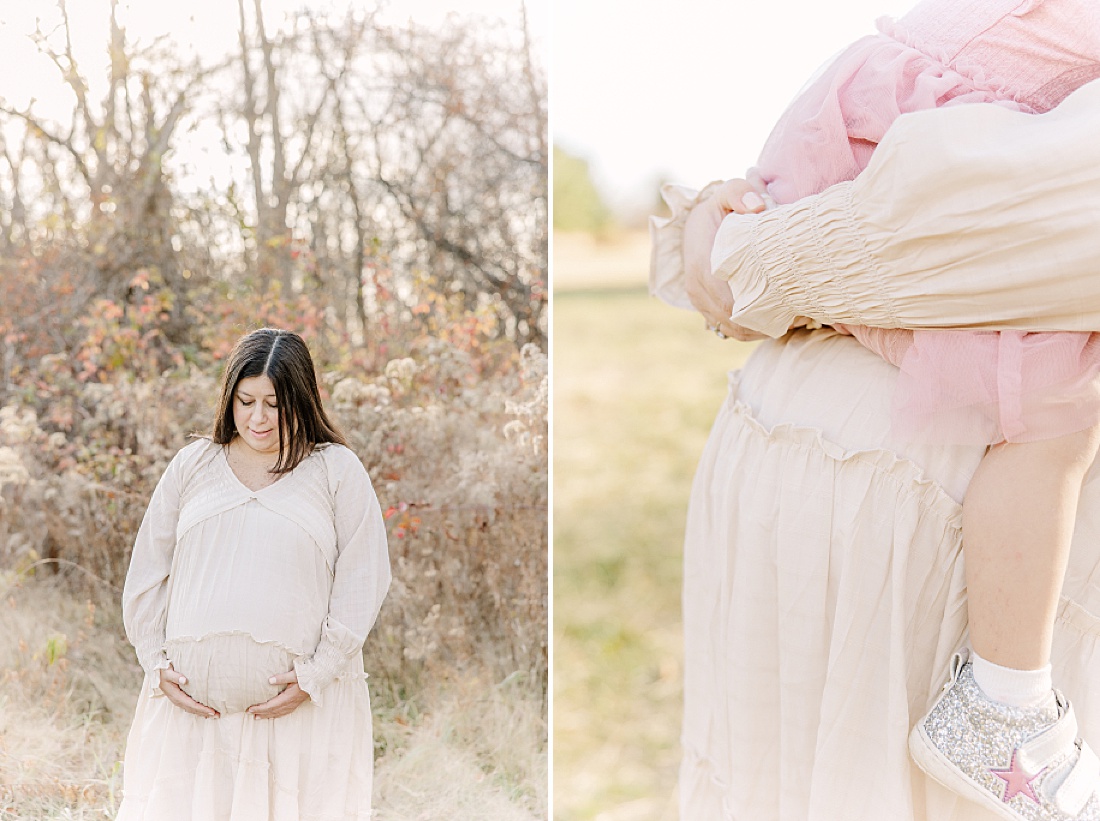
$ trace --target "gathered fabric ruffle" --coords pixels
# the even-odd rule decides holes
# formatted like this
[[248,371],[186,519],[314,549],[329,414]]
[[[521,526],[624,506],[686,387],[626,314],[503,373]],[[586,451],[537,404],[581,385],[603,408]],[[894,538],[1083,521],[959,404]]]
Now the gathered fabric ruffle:
[[1062,333],[939,331],[914,331],[841,325],[838,329],[855,337],[860,343],[900,369],[894,403],[894,431],[899,437],[948,444],[974,444],[1021,443],[1056,438],[1086,429],[1100,420],[1100,334]]
[[[880,17],[875,24],[880,34],[906,47],[924,55],[936,65],[947,67],[955,74],[963,78],[966,84],[972,91],[986,95],[991,99],[1001,101],[1007,100],[1016,103],[1019,110],[1030,111],[1031,107],[1022,91],[1011,87],[979,63],[959,58],[957,49],[950,49],[936,39],[944,40],[943,32],[934,30],[927,33],[920,31],[922,19],[919,6],[904,22],[888,17]],[[998,1],[979,0],[977,5],[994,19],[1003,18],[1008,9],[1020,6],[1019,0]],[[969,38],[972,34],[974,22],[969,22],[962,37]],[[1001,8],[997,9],[997,2],[1002,3]]]
[[894,406],[895,429],[900,436],[950,444],[1024,443],[1060,437],[1092,427],[1100,418],[1100,334],[1062,333],[918,331],[902,360]]
[[143,687],[127,743],[124,796],[116,821],[370,821],[373,765],[372,723],[369,696],[360,659],[358,675],[342,675],[326,687],[324,707],[307,700],[290,714],[276,719],[257,719],[245,712],[223,713],[220,718],[208,719],[185,712],[163,697],[150,696],[149,686]]
[[775,202],[785,204],[819,192],[838,182],[854,179],[866,166],[874,150],[892,123],[904,113],[961,104],[990,103],[1030,113],[1032,109],[992,83],[979,81],[938,60],[935,56],[882,33],[858,39],[812,79],[781,117],[764,145],[756,169]]
[[[760,345],[741,372],[731,375],[730,392],[710,434],[692,490],[686,535],[684,580],[685,698],[679,817],[731,821],[825,821],[884,818],[894,821],[987,821],[989,814],[926,777],[908,758],[906,740],[911,726],[924,714],[942,686],[950,657],[967,639],[965,569],[961,549],[961,498],[985,448],[915,444],[895,438],[887,413],[898,372],[851,339],[825,331],[795,333]],[[1084,739],[1100,738],[1100,705],[1092,696],[1100,665],[1100,587],[1093,580],[1100,562],[1100,481],[1086,481],[1051,653],[1055,684],[1074,702]]]
[[[879,20],[879,33],[856,41],[813,78],[779,120],[763,150],[756,172],[777,203],[791,203],[858,175],[891,125],[905,113],[961,104],[990,103],[1032,115],[1037,112],[1024,87],[999,76],[974,59],[990,50],[983,40],[995,40],[1001,50],[1035,61],[1026,75],[1032,84],[1048,90],[1076,75],[1073,64],[1040,43],[1022,44],[1019,19],[1030,14],[1057,14],[1039,2],[1008,0],[979,3],[962,0],[962,7],[949,9],[942,3],[922,3],[901,21]],[[852,329],[848,331],[903,371],[894,406],[894,425],[900,435],[963,445],[1026,442],[1055,438],[1090,427],[1100,421],[1100,347],[1091,334]],[[1088,80],[1100,69],[1096,34],[1084,34],[1092,40],[1075,55]],[[791,238],[776,238],[769,272],[783,270]],[[1038,26],[1042,32],[1062,31],[1055,22]],[[813,306],[815,316],[828,315],[830,306]],[[837,300],[849,302],[841,288]],[[797,268],[785,266],[797,278]]]
[[[871,280],[882,275],[852,219],[851,188],[834,184],[855,178],[866,166],[880,140],[901,114],[949,106],[983,102],[1030,115],[1049,110],[1075,89],[1100,75],[1100,8],[1094,4],[1037,0],[960,0],[920,3],[900,21],[879,20],[879,33],[853,43],[810,81],[780,120],[747,178],[781,204],[795,203],[771,219],[750,220],[750,243],[731,243],[726,236],[743,218],[728,218],[718,230],[712,263],[715,275],[738,279],[731,321],[760,335],[778,337],[793,328],[845,321],[848,331],[902,370],[894,416],[895,430],[911,438],[965,444],[1038,441],[1082,430],[1100,420],[1097,375],[1100,370],[1100,350],[1089,333],[1008,331],[1002,340],[987,331],[899,330],[901,323],[889,299],[872,300],[846,289],[850,270],[864,270]],[[691,210],[706,193],[670,186],[664,192],[674,216],[652,219],[651,292],[679,307],[690,307],[683,286],[683,230]],[[829,285],[802,282],[805,255],[818,255],[829,248]]]
[[269,677],[291,671],[296,654],[274,641],[259,642],[245,632],[227,632],[196,638],[174,638],[166,641],[166,651],[174,669],[184,674],[189,681],[180,688],[193,699],[219,712],[222,716],[243,711],[249,707],[271,699],[284,689],[285,685],[269,685]]
[[685,272],[683,258],[684,227],[692,209],[699,203],[715,193],[723,181],[712,181],[700,191],[685,186],[670,184],[662,186],[660,194],[672,213],[669,217],[651,216],[649,222],[651,249],[649,291],[651,295],[674,307],[694,311],[685,288]]

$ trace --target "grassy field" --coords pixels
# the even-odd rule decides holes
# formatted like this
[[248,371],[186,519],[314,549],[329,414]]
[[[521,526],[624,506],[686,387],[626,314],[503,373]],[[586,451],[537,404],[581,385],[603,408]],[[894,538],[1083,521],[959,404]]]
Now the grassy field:
[[706,334],[699,316],[667,307],[647,295],[644,237],[601,243],[555,236],[554,346],[554,808],[557,821],[676,819],[675,781],[678,764],[681,685],[680,590],[683,525],[691,478],[711,423],[726,390],[726,371],[742,363],[751,347]]
[[[122,794],[121,760],[142,674],[122,634],[116,594],[106,591],[90,598],[75,596],[49,578],[20,577],[0,572],[0,821],[87,821],[113,818]],[[375,817],[380,821],[485,821],[534,821],[546,817],[548,801],[543,702],[540,690],[522,681],[495,682],[470,678],[400,703],[389,703],[372,688],[377,758],[375,772]]]

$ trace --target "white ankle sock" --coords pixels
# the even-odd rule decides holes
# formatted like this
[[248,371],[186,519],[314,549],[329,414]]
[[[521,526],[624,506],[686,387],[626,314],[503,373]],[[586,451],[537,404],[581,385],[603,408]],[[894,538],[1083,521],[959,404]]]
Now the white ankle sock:
[[998,665],[982,658],[972,650],[973,672],[975,681],[983,692],[992,700],[1014,707],[1025,708],[1050,707],[1055,705],[1051,676],[1051,664],[1036,670],[1019,670]]

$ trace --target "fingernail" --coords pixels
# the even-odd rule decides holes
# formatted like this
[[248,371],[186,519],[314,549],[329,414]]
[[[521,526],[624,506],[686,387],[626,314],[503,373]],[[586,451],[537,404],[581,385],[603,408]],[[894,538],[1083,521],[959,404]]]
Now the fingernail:
[[186,684],[188,680],[187,681],[187,677],[181,676],[179,680],[180,685],[181,684]]
[[275,683],[276,685],[276,678],[273,676],[269,678],[269,683],[274,685]]
[[756,192],[747,192],[741,199],[742,204],[749,209],[763,208],[765,204],[763,199]]

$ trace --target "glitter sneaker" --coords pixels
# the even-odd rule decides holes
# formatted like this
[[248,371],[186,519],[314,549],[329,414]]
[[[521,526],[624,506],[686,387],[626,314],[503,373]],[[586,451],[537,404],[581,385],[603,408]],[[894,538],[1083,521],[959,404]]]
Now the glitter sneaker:
[[966,650],[952,658],[949,682],[930,712],[913,729],[909,737],[909,751],[920,769],[952,791],[980,804],[1007,819],[1034,821],[1100,821],[1100,760],[1077,736],[1077,724],[1072,708],[1059,691],[1055,691],[1056,707],[1014,708],[991,700],[978,688]]

